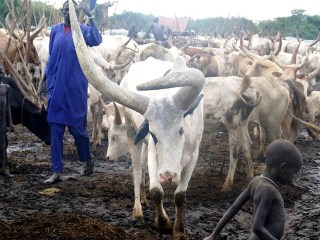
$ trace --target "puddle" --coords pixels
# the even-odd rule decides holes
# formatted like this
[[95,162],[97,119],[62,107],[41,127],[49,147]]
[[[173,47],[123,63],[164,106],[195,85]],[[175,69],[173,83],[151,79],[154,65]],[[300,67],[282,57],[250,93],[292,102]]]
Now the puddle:
[[7,147],[7,154],[10,156],[11,153],[17,152],[21,152],[28,151],[37,152],[41,150],[41,147],[43,147],[43,143],[41,142],[34,142],[29,144],[24,142],[19,143],[11,144]]

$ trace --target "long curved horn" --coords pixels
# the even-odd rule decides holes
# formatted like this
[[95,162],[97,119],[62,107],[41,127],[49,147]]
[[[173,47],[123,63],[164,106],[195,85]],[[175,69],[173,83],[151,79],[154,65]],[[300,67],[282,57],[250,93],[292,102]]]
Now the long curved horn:
[[115,111],[114,119],[113,122],[114,124],[119,126],[120,125],[122,124],[122,121],[119,109],[118,108],[116,103],[114,101],[113,103]]
[[261,93],[259,89],[255,89],[258,91],[257,100],[255,103],[250,103],[244,99],[244,97],[242,95],[245,90],[250,86],[251,82],[251,80],[249,76],[245,76],[243,79],[241,84],[239,88],[236,93],[240,99],[241,99],[244,104],[250,107],[256,107],[260,102],[262,97]]
[[109,69],[114,70],[120,70],[124,68],[128,65],[134,60],[130,57],[130,60],[129,58],[128,62],[121,64],[115,64],[111,63],[109,67]]
[[130,38],[123,44],[117,48],[115,56],[116,56],[116,60],[118,57],[121,53],[127,46],[130,41],[131,41],[132,37],[128,37]]
[[300,41],[294,51],[291,59],[291,64],[296,64],[296,59],[297,55],[301,42],[302,41]]
[[[282,37],[283,36],[279,35],[279,41],[278,47],[276,51],[274,53],[275,57],[276,56],[280,53],[282,46]],[[279,32],[277,33],[279,34]]]
[[161,78],[155,79],[139,85],[137,87],[138,90],[153,90],[162,89],[170,87],[182,87],[179,91],[172,96],[174,102],[179,108],[183,110],[187,110],[195,98],[198,96],[202,89],[205,82],[205,78],[203,74],[200,70],[192,68],[187,68],[186,63],[183,57],[179,56],[175,61],[172,69],[170,73]]
[[298,65],[297,66],[297,70],[295,71],[297,71],[306,65],[308,61],[309,57],[309,51],[307,51],[306,55],[303,62]]
[[36,28],[30,35],[31,40],[34,40],[42,29],[43,29],[46,24],[46,17],[43,15],[40,20]]
[[312,42],[309,46],[309,48],[313,47],[320,39],[320,31],[317,36],[317,37],[314,42]]
[[78,23],[73,3],[72,1],[69,1],[70,16],[73,40],[80,65],[86,77],[90,83],[104,95],[117,102],[144,115],[149,103],[149,98],[140,94],[126,90],[114,83],[105,76],[95,64],[93,60],[90,56]]

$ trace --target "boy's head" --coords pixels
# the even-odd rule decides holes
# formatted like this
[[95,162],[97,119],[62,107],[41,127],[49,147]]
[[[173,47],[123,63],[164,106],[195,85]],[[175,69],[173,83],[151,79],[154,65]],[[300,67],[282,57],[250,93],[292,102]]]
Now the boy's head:
[[275,171],[278,175],[277,177],[279,182],[285,184],[291,182],[295,173],[298,172],[302,165],[302,157],[300,152],[295,145],[291,142],[283,139],[279,139],[274,141],[267,147],[266,152],[266,157],[267,171]]

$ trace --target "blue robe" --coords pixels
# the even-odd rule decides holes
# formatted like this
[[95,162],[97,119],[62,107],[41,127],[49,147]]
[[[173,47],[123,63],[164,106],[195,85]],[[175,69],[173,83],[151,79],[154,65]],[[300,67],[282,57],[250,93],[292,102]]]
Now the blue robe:
[[[48,123],[57,123],[69,126],[76,126],[79,122],[83,122],[87,114],[87,96],[88,82],[83,73],[78,60],[72,38],[71,29],[66,35],[64,24],[60,23],[61,24],[54,25],[51,30],[49,48],[49,60],[46,69],[46,84],[48,92]],[[90,46],[97,46],[102,42],[102,38],[96,26],[80,25],[86,44]]]

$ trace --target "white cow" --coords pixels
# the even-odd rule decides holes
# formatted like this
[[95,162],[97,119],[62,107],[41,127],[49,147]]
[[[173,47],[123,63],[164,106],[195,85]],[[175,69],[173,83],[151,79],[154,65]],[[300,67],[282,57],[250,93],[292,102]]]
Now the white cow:
[[[107,79],[103,74],[94,64],[93,60],[89,57],[76,17],[72,0],[69,5],[73,37],[80,64],[89,82],[104,95],[126,107],[125,114],[128,140],[132,161],[132,167],[134,183],[135,201],[133,212],[133,218],[142,218],[143,214],[140,199],[141,194],[142,160],[148,158],[148,166],[150,182],[150,194],[156,206],[156,227],[161,231],[172,230],[172,224],[163,207],[163,197],[164,193],[161,183],[177,183],[175,193],[176,217],[173,228],[174,237],[186,238],[183,220],[183,209],[185,204],[186,190],[198,157],[199,145],[201,141],[203,129],[203,103],[201,98],[197,105],[193,103],[198,99],[205,80],[203,75],[199,70],[187,68],[184,59],[179,57],[174,63],[149,58],[145,61],[133,64],[122,81],[121,87]],[[146,139],[148,146],[143,152],[143,140],[150,131]],[[155,91],[138,92],[137,90],[150,90],[163,89]],[[170,73],[162,77],[170,69]],[[190,111],[189,107],[193,107],[193,111]],[[142,157],[145,152],[148,156]],[[153,81],[148,80],[159,78]]]

